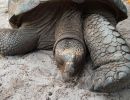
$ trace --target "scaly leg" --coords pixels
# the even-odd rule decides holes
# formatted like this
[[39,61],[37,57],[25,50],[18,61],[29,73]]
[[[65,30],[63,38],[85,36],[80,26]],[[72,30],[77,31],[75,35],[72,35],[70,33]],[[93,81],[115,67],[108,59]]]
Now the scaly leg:
[[113,92],[125,87],[129,82],[130,84],[130,50],[126,42],[122,37],[118,31],[116,30],[115,25],[108,19],[114,19],[114,17],[112,17],[108,12],[108,16],[105,16],[105,17],[101,14],[92,14],[87,17],[86,17],[84,25],[84,35],[85,41],[88,47],[89,51],[91,55],[92,60],[94,64],[95,69],[93,72],[90,80],[92,84],[91,83],[90,89],[91,91],[102,92]]
[[5,55],[13,55],[20,54],[24,54],[30,51],[31,51],[36,48],[36,44],[37,44],[38,37],[33,31],[33,30],[16,29],[17,30],[13,29],[0,29],[0,54]]

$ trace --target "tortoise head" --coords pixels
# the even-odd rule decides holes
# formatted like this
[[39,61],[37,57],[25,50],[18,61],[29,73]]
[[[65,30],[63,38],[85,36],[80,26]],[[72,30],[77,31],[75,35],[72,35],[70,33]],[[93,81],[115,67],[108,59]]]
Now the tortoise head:
[[72,39],[65,39],[61,41],[57,44],[57,45],[55,49],[54,55],[56,60],[57,66],[60,70],[64,81],[70,81],[73,77],[74,76],[79,73],[80,73],[80,72],[82,69],[83,68],[86,54],[85,49],[83,45],[83,44],[76,40]]

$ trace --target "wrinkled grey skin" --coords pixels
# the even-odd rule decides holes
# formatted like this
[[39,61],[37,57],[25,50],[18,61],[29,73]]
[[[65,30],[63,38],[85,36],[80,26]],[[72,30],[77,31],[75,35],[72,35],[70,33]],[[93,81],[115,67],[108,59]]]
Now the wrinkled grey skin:
[[116,29],[116,25],[119,21],[124,20],[123,13],[121,18],[117,18],[111,9],[103,6],[102,3],[93,2],[79,3],[60,1],[55,2],[48,2],[39,5],[30,11],[18,15],[14,17],[9,21],[18,26],[13,29],[0,29],[0,51],[1,55],[18,55],[27,53],[34,50],[51,50],[53,49],[56,62],[58,67],[61,71],[64,81],[70,81],[72,77],[81,72],[84,66],[87,61],[86,57],[90,56],[90,57],[93,64],[92,68],[94,72],[90,73],[92,78],[87,81],[90,83],[90,90],[96,92],[113,92],[121,89],[130,83],[130,47],[128,47],[127,42]]

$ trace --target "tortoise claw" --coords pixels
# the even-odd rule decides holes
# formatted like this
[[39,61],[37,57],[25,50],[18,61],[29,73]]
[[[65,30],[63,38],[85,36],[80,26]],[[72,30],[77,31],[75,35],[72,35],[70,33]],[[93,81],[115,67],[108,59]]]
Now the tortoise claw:
[[130,82],[130,63],[128,62],[129,63],[119,62],[114,62],[106,65],[104,65],[99,68],[95,70],[94,75],[92,75],[92,86],[90,87],[90,91],[97,92],[104,92],[108,93],[115,92],[121,90],[121,89],[126,87]]

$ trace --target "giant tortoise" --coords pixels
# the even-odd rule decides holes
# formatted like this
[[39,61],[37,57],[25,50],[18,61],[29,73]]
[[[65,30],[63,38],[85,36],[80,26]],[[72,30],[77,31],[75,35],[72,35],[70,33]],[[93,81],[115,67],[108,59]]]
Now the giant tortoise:
[[96,92],[114,92],[123,88],[130,83],[130,48],[127,43],[127,42],[119,32],[117,31],[116,26],[118,22],[123,20],[127,18],[127,10],[125,6],[121,0],[40,0],[9,0],[9,13],[10,17],[9,21],[13,29],[0,29],[0,51],[1,55],[18,55],[27,53],[34,50],[53,50],[55,59],[58,67],[60,70],[65,81],[71,81],[72,77],[73,77],[83,70],[84,64],[88,61],[86,57],[90,56],[92,63],[92,68],[93,72],[91,73],[91,77],[88,81],[90,84],[89,90]]

